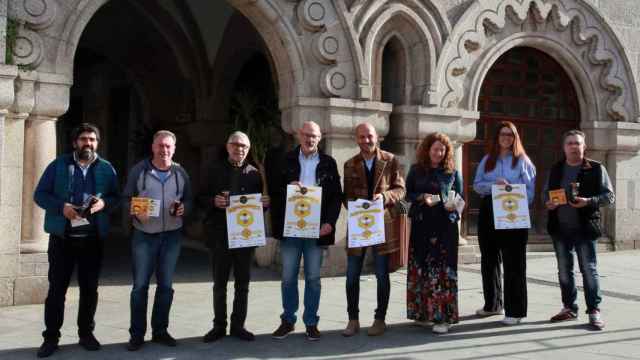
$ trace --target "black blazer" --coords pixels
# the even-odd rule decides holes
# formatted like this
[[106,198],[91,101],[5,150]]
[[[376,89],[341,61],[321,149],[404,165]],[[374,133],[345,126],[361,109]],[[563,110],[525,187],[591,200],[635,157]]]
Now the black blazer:
[[[299,181],[301,168],[298,159],[300,150],[299,146],[293,150],[279,156],[274,154],[266,159],[267,182],[271,199],[271,216],[273,236],[278,239],[282,239],[284,223],[286,200],[286,186],[294,181]],[[334,245],[335,241],[335,226],[341,209],[342,191],[341,182],[336,162],[331,156],[319,152],[320,159],[316,171],[316,184],[322,188],[321,224],[329,223],[333,228],[332,233],[318,238],[318,246]]]

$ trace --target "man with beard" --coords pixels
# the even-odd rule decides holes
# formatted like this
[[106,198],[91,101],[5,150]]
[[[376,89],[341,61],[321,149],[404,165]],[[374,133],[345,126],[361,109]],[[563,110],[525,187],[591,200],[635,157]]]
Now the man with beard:
[[[576,253],[583,280],[583,285],[590,327],[596,330],[604,329],[604,323],[601,318],[599,305],[602,300],[596,259],[597,239],[602,235],[600,207],[605,207],[614,203],[615,195],[606,168],[600,163],[585,157],[585,134],[578,130],[569,130],[563,136],[563,144],[564,158],[552,166],[544,191],[545,205],[549,211],[548,220],[548,232],[552,238],[558,265],[558,273],[563,307],[560,312],[551,318],[550,322],[558,322],[576,320],[578,316],[577,293],[574,274],[574,253]],[[563,190],[568,201],[562,204],[558,200],[550,199],[548,190]]]
[[127,349],[134,352],[143,346],[147,325],[148,290],[151,277],[155,272],[157,282],[151,320],[152,332],[152,341],[172,347],[176,346],[177,342],[168,332],[169,314],[174,292],[172,288],[173,277],[180,252],[184,216],[188,213],[192,205],[191,185],[189,177],[184,169],[172,160],[176,146],[176,135],[168,130],[160,130],[153,135],[152,158],[140,161],[130,171],[124,192],[124,199],[130,207],[131,197],[142,197],[154,202],[158,208],[157,215],[146,212],[137,212],[132,215],[133,233],[131,242],[133,275],[133,285],[130,298],[131,316],[129,332],[130,338]]
[[[254,194],[263,192],[263,185],[262,178],[257,168],[248,163],[247,158],[251,145],[249,138],[245,133],[236,130],[229,137],[226,144],[227,159],[214,163],[209,172],[208,180],[205,184],[207,194],[203,196],[206,205],[209,210],[206,222],[210,231],[207,244],[210,249],[214,285],[213,290],[214,317],[213,327],[203,338],[203,342],[214,342],[227,335],[227,285],[230,273],[233,267],[235,293],[229,335],[247,341],[254,341],[254,334],[244,328],[247,312],[250,274],[254,251],[253,247],[229,249],[226,218],[226,208],[230,205],[228,196]],[[263,195],[261,199],[263,208],[269,207],[269,196]]]
[[[274,339],[284,339],[293,331],[299,304],[298,285],[298,276],[301,258],[304,258],[304,277],[305,281],[303,321],[306,327],[306,338],[311,341],[319,340],[321,335],[317,326],[319,320],[318,313],[321,289],[320,273],[324,248],[335,243],[335,225],[340,212],[342,192],[336,160],[317,149],[322,136],[320,126],[312,121],[306,121],[297,133],[300,146],[285,154],[284,161],[275,162],[276,169],[269,181],[269,188],[272,201],[272,220],[274,237],[281,239],[280,246],[282,265],[282,279],[281,288],[283,308],[280,326],[271,334]],[[319,238],[299,238],[283,237],[287,184],[302,186],[317,186],[322,187],[321,209]]]
[[[359,153],[347,161],[344,165],[344,192],[346,201],[352,201],[357,199],[376,200],[382,200],[385,210],[385,218],[389,217],[388,211],[405,196],[405,183],[401,173],[400,163],[394,155],[379,148],[378,137],[376,130],[370,123],[360,123],[355,130],[356,141],[360,149]],[[383,334],[386,328],[385,320],[390,294],[389,262],[390,254],[400,252],[400,241],[391,241],[387,238],[386,242],[372,248],[374,258],[377,283],[377,305],[372,326],[368,330],[368,336],[378,336]],[[367,248],[347,248],[348,256],[346,290],[349,322],[342,335],[348,337],[355,335],[359,330],[359,292],[360,276]],[[388,235],[391,230],[384,230]]]
[[84,123],[73,130],[72,137],[73,153],[60,156],[47,166],[35,190],[34,201],[45,210],[45,231],[50,234],[48,253],[49,269],[48,277],[49,289],[45,304],[45,329],[43,333],[44,341],[37,353],[38,357],[47,357],[57,350],[61,327],[63,323],[65,298],[73,270],[77,264],[78,284],[80,289],[78,319],[79,344],[88,351],[99,350],[100,344],[93,335],[94,321],[98,298],[98,281],[102,263],[104,241],[108,234],[109,226],[108,212],[117,205],[119,197],[118,183],[115,171],[110,163],[98,156],[96,152],[100,139],[100,133],[95,125]]

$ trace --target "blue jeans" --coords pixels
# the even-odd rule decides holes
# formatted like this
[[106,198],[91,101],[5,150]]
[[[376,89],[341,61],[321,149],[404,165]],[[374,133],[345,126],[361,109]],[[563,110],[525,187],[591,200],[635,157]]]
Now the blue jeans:
[[[588,312],[592,310],[599,310],[599,305],[602,299],[599,283],[599,276],[597,271],[596,244],[596,239],[584,239],[574,235],[568,236],[559,234],[553,236],[553,243],[558,264],[558,271],[562,300],[564,307],[569,308],[577,313],[578,309],[577,301],[577,290],[575,282],[574,267],[574,253],[577,253],[579,267],[582,274],[585,297]],[[579,230],[572,232],[565,232],[568,234],[580,234]]]
[[152,331],[154,335],[164,334],[167,330],[170,310],[173,298],[172,280],[181,247],[181,230],[170,231],[153,234],[147,234],[136,229],[133,234],[131,247],[132,251],[133,286],[130,299],[131,317],[129,332],[132,338],[144,338],[147,327],[146,318],[147,314],[148,292],[151,276],[155,272],[157,285],[151,319]]
[[281,289],[283,308],[281,319],[291,324],[295,324],[296,320],[296,313],[299,307],[298,278],[301,257],[304,256],[304,276],[305,280],[303,321],[306,326],[316,326],[319,320],[318,312],[321,289],[320,273],[322,262],[323,252],[323,248],[317,245],[317,239],[287,238],[283,238],[280,243],[280,247],[282,264],[282,278]]
[[[349,320],[359,320],[359,307],[360,277],[366,253],[368,248],[364,248],[361,255],[352,255],[348,256],[346,285],[347,303],[347,308]],[[374,259],[377,284],[377,307],[375,311],[374,318],[378,320],[385,320],[387,310],[390,296],[390,278],[388,269],[389,259],[389,255],[379,255],[376,248],[372,248]]]

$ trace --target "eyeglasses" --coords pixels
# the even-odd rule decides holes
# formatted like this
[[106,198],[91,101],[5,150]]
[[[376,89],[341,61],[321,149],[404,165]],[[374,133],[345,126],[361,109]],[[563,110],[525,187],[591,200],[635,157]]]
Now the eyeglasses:
[[229,145],[231,145],[236,148],[241,150],[245,150],[246,151],[249,147],[249,146],[245,144],[239,143],[230,142]]
[[316,139],[320,138],[320,135],[318,134],[306,133],[302,133],[302,136],[305,138],[312,139]]

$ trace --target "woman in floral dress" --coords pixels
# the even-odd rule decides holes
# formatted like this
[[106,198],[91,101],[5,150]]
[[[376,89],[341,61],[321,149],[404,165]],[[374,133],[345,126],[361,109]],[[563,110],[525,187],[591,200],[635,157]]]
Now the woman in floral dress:
[[458,247],[458,221],[460,217],[453,203],[448,201],[452,191],[462,197],[462,180],[459,172],[455,169],[451,142],[444,133],[432,133],[423,140],[417,151],[417,163],[411,166],[406,182],[407,200],[412,203],[410,214],[412,224],[411,229],[407,282],[407,317],[421,324],[433,325],[433,333],[447,333],[451,325],[458,322],[458,284],[457,269]]

